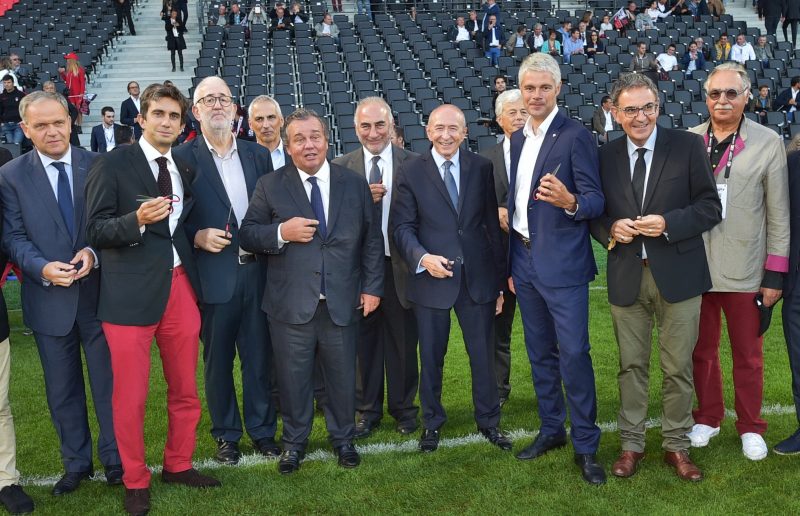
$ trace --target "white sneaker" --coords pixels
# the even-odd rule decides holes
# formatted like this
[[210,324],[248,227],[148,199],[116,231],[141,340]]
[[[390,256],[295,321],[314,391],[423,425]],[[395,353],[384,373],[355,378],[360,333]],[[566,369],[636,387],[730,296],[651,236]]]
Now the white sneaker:
[[742,445],[742,451],[746,458],[755,461],[764,459],[768,453],[768,448],[762,436],[756,433],[745,433],[741,435]]
[[708,445],[710,439],[718,435],[720,431],[719,427],[714,428],[703,424],[695,424],[687,435],[691,442],[691,447],[704,447]]

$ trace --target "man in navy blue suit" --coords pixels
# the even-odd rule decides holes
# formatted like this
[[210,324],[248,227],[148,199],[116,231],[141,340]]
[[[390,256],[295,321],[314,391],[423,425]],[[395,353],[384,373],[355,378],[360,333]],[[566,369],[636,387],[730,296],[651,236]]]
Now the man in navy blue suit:
[[201,126],[202,135],[174,150],[174,154],[196,172],[192,186],[196,204],[185,221],[187,234],[194,244],[201,285],[203,354],[205,365],[205,388],[211,423],[211,433],[218,446],[216,460],[224,464],[237,464],[240,458],[239,441],[243,433],[233,376],[234,359],[238,351],[241,360],[244,425],[258,453],[275,458],[282,452],[275,442],[276,416],[270,393],[271,348],[266,316],[260,309],[266,277],[266,263],[240,249],[239,228],[258,178],[273,170],[267,149],[257,144],[235,139],[230,129],[235,109],[229,86],[219,77],[208,77],[195,88],[193,111]]
[[410,269],[407,285],[407,298],[412,304],[418,327],[421,368],[419,389],[424,428],[419,443],[421,452],[432,452],[438,448],[440,427],[448,420],[441,402],[442,371],[450,333],[450,310],[455,309],[470,360],[474,414],[479,431],[493,444],[504,450],[510,450],[513,444],[499,429],[500,407],[494,368],[494,316],[501,311],[504,285],[504,253],[502,247],[492,165],[489,159],[459,148],[467,133],[464,114],[454,105],[444,105],[435,109],[430,116],[426,134],[434,146],[430,152],[404,161],[399,168],[395,181],[389,225],[399,253]]
[[46,393],[52,420],[59,437],[65,473],[54,487],[53,494],[60,495],[76,490],[81,481],[93,475],[92,442],[88,419],[81,352],[83,348],[99,429],[98,454],[105,468],[108,485],[121,484],[122,468],[114,433],[111,407],[112,379],[109,349],[96,313],[99,293],[99,276],[96,253],[87,245],[85,233],[84,188],[89,168],[97,155],[69,145],[70,121],[67,102],[62,95],[35,91],[21,101],[22,129],[33,144],[34,150],[4,165],[0,170],[0,191],[3,207],[3,231],[2,244],[11,261],[19,266],[23,273],[22,300],[24,323],[33,330],[43,368]]
[[510,286],[517,294],[542,425],[535,441],[516,456],[521,460],[529,460],[566,444],[565,419],[568,405],[571,418],[571,435],[576,461],[587,483],[598,484],[605,483],[605,473],[595,456],[601,432],[596,423],[596,395],[588,332],[588,284],[597,273],[589,237],[589,220],[603,213],[604,201],[600,183],[596,147],[589,132],[580,124],[559,113],[556,101],[562,82],[558,63],[548,54],[537,53],[528,56],[519,69],[519,85],[530,117],[524,127],[511,135],[511,171],[508,206],[511,230],[509,258]]

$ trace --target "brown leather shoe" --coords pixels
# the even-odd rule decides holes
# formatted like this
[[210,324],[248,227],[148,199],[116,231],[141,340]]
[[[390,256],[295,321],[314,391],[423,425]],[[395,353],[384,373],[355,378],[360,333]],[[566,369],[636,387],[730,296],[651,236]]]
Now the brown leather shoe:
[[618,477],[627,478],[632,476],[636,473],[639,463],[644,459],[644,452],[623,451],[612,467],[612,474]]
[[193,468],[181,472],[173,473],[166,470],[162,470],[162,481],[166,483],[172,483],[185,485],[191,487],[200,488],[217,487],[221,485],[219,481],[209,476],[203,475]]
[[684,451],[672,452],[665,452],[664,458],[665,462],[675,468],[677,474],[681,479],[696,482],[702,480],[703,476],[701,471],[692,462],[687,451],[683,450]]
[[146,488],[142,489],[125,489],[124,506],[126,512],[132,516],[142,516],[147,514],[150,509],[150,500],[149,489]]

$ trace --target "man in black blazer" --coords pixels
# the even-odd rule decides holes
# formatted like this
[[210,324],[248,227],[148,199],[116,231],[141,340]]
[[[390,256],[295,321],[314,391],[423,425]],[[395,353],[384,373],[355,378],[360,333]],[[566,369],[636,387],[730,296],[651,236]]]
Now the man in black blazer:
[[95,251],[90,248],[85,236],[84,191],[88,170],[97,155],[69,145],[70,129],[67,102],[60,94],[36,91],[23,99],[20,108],[23,130],[35,149],[0,167],[0,191],[3,207],[3,247],[12,262],[22,270],[22,306],[25,325],[32,329],[41,360],[51,417],[60,441],[62,460],[66,473],[54,486],[53,494],[60,495],[75,491],[81,482],[94,474],[91,431],[89,426],[81,350],[85,358],[96,415],[99,424],[98,453],[112,485],[121,483],[122,473],[112,417],[112,380],[109,349],[97,316],[98,291],[100,278]]
[[689,459],[687,434],[692,428],[693,380],[692,355],[698,335],[701,294],[712,287],[702,234],[721,221],[721,205],[702,139],[688,132],[655,127],[658,110],[658,93],[653,83],[642,74],[626,74],[616,81],[611,94],[615,117],[627,135],[604,145],[600,151],[600,172],[606,203],[604,214],[592,221],[592,233],[596,240],[608,248],[608,297],[620,354],[619,384],[620,390],[619,425],[623,452],[611,469],[616,477],[631,477],[644,455],[653,318],[657,320],[661,367],[664,377],[662,430],[665,459],[683,480],[700,481],[703,473]]
[[791,120],[795,111],[800,103],[800,77],[793,77],[790,81],[790,88],[787,89],[778,94],[774,103],[774,107],[776,111],[783,111],[787,113],[787,117]]
[[167,397],[168,426],[162,474],[162,481],[196,487],[220,486],[219,482],[192,469],[192,461],[201,409],[195,379],[199,345],[200,318],[197,295],[201,292],[191,243],[184,229],[184,222],[194,202],[191,187],[193,175],[187,165],[174,159],[170,148],[182,130],[187,101],[173,85],[152,84],[142,95],[142,140],[99,157],[90,171],[86,186],[87,234],[89,242],[102,253],[101,286],[98,314],[110,347],[114,384],[114,426],[124,470],[125,510],[133,514],[145,514],[150,508],[149,486],[151,475],[145,461],[144,421],[150,366],[150,350],[154,337],[159,348],[165,378],[169,386]]
[[[502,92],[495,101],[496,120],[504,135],[504,140],[481,154],[492,162],[495,189],[503,248],[507,254],[509,246],[508,195],[509,191],[511,134],[525,125],[528,115],[519,88]],[[495,319],[495,350],[494,355],[499,399],[501,408],[508,399],[510,394],[511,338],[513,322],[516,309],[516,296],[508,290],[504,295],[502,311]]]
[[438,448],[439,430],[447,418],[441,402],[442,372],[450,331],[450,310],[455,309],[470,359],[475,420],[480,431],[492,444],[509,451],[513,443],[499,430],[500,410],[494,366],[494,317],[502,309],[505,269],[491,161],[459,148],[466,135],[466,124],[462,111],[453,105],[442,105],[431,113],[426,133],[433,146],[430,152],[405,162],[397,175],[390,215],[390,233],[409,269],[407,296],[412,303],[418,326],[421,367],[420,378],[420,400],[423,411],[423,430],[419,444],[421,452],[432,452]]
[[116,12],[117,20],[116,28],[118,32],[122,33],[123,21],[127,23],[131,35],[135,36],[136,32],[132,18],[132,11],[131,0],[112,0]]
[[114,122],[115,114],[113,107],[106,106],[101,109],[102,119],[102,123],[92,128],[91,139],[90,143],[91,151],[101,153],[108,152],[118,145],[126,143],[120,131],[124,127]]
[[120,114],[120,121],[123,125],[132,126],[134,133],[134,138],[138,141],[142,134],[142,129],[137,120],[137,117],[140,111],[140,88],[138,82],[132,81],[127,84],[127,90],[129,94],[129,98],[124,100],[121,105]]
[[206,398],[212,424],[211,433],[218,446],[216,459],[223,464],[237,464],[240,458],[239,441],[242,435],[242,426],[233,375],[234,359],[238,351],[241,363],[244,425],[258,452],[266,456],[277,457],[281,449],[275,444],[276,416],[270,393],[271,349],[266,317],[259,307],[266,277],[266,262],[257,260],[256,255],[240,250],[239,229],[257,180],[273,170],[267,150],[258,144],[235,139],[230,129],[235,108],[229,87],[219,77],[209,77],[200,82],[195,90],[193,111],[202,128],[202,135],[174,150],[175,159],[185,162],[195,175],[192,187],[195,204],[185,223],[190,240],[194,243],[203,304],[201,315]]
[[417,352],[417,329],[413,313],[405,295],[408,270],[388,233],[388,220],[394,182],[397,172],[405,162],[418,155],[390,144],[394,124],[391,109],[381,97],[368,97],[358,103],[354,116],[356,131],[362,147],[332,162],[357,172],[369,181],[376,217],[380,221],[384,244],[384,294],[380,308],[361,321],[357,351],[356,406],[356,438],[366,437],[378,426],[383,415],[384,379],[386,383],[388,411],[397,422],[396,428],[402,435],[416,431],[418,407],[414,404],[418,383]]
[[286,118],[286,147],[295,162],[259,179],[240,232],[241,244],[246,251],[267,255],[267,285],[261,307],[268,315],[280,394],[284,449],[277,468],[284,475],[297,470],[304,455],[313,420],[313,375],[315,352],[322,363],[327,401],[323,408],[331,441],[341,467],[352,468],[359,465],[360,457],[352,444],[354,435],[355,365],[358,322],[378,308],[383,290],[383,243],[369,187],[365,179],[352,171],[326,161],[328,128],[324,120],[311,110],[299,109]]

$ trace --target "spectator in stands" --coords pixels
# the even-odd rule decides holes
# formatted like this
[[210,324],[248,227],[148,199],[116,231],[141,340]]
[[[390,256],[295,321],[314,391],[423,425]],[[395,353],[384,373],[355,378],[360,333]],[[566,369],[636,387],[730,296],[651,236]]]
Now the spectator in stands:
[[276,11],[276,18],[272,20],[270,29],[270,33],[274,33],[276,31],[290,31],[292,34],[294,26],[292,21],[290,17],[285,13],[285,8],[282,4],[278,4],[275,9]]
[[21,144],[24,138],[23,130],[20,126],[21,119],[19,113],[19,105],[25,94],[16,88],[10,75],[5,75],[2,79],[2,85],[3,89],[0,93],[0,131],[6,143]]
[[20,56],[16,53],[13,52],[9,54],[9,59],[11,62],[11,69],[18,79],[32,74],[31,70],[26,66],[22,62]]
[[13,65],[11,59],[7,56],[2,56],[0,59],[0,77],[5,77],[7,76],[11,77],[15,87],[21,91],[22,89],[19,83],[17,75],[13,70]]
[[171,7],[176,9],[179,11],[182,24],[186,27],[188,26],[188,0],[173,0]]
[[302,23],[308,23],[309,18],[308,14],[304,12],[299,2],[293,2],[289,12],[289,15],[295,25]]
[[371,8],[371,4],[370,0],[357,0],[355,1],[357,9],[357,12],[359,15],[364,14],[371,18],[372,16]]
[[542,26],[539,22],[534,25],[533,31],[528,38],[528,48],[533,52],[540,51],[543,44],[546,38],[543,33]]
[[707,45],[705,43],[702,37],[698,37],[694,40],[697,45],[698,50],[702,53],[705,61],[709,61],[712,60],[711,48]]
[[565,40],[562,45],[563,55],[563,61],[566,63],[570,63],[571,57],[578,54],[584,54],[584,41],[580,39],[580,33],[578,28],[576,28],[571,31],[570,37]]
[[638,8],[635,1],[629,1],[624,11],[624,16],[618,20],[623,24],[619,29],[620,34],[625,35],[628,29],[634,26]]
[[494,78],[494,85],[493,98],[492,103],[494,104],[498,96],[502,93],[507,90],[507,80],[505,76],[499,75]]
[[[70,142],[71,145],[76,147],[80,146],[80,142],[76,122],[78,115],[78,110],[72,103],[68,103],[68,110],[71,121]],[[42,91],[50,93],[57,93],[56,87],[54,81],[45,81],[42,85]]]
[[137,118],[140,111],[140,85],[135,81],[130,81],[127,86],[127,90],[129,94],[129,98],[124,100],[121,105],[120,112],[120,120],[121,124],[132,127],[134,131],[134,136],[137,141],[141,137],[142,131]]
[[768,85],[763,85],[759,87],[759,94],[752,99],[750,103],[750,111],[757,114],[761,123],[766,125],[767,116],[767,112],[772,111],[772,100],[770,94]]
[[136,35],[135,29],[132,17],[132,12],[131,0],[114,0],[114,4],[117,20],[116,31],[122,34],[123,20],[126,22],[131,35],[134,36]]
[[691,78],[692,74],[695,70],[703,70],[705,65],[705,59],[703,53],[698,48],[698,44],[695,42],[691,42],[686,53],[682,56],[682,65],[687,78]]
[[469,13],[469,20],[465,23],[466,27],[470,34],[473,40],[478,40],[481,33],[481,24],[478,18],[477,11],[471,10]]
[[237,2],[233,2],[229,13],[227,17],[227,25],[240,25],[244,24],[246,20],[246,16],[241,10],[240,6]]
[[725,8],[722,0],[707,0],[707,7],[710,15],[717,19],[725,14]]
[[[501,53],[501,49],[506,44],[506,37],[503,28],[498,24],[496,15],[491,15],[483,33],[484,47],[485,56],[491,60],[491,64],[496,66]],[[489,0],[493,2],[495,0]]]
[[113,150],[123,139],[118,135],[123,126],[119,124],[115,123],[115,111],[111,106],[106,106],[101,109],[102,123],[92,128],[90,146],[92,152],[104,153]]
[[782,28],[785,42],[789,40],[787,32],[788,25],[791,25],[792,39],[792,43],[793,49],[796,48],[797,36],[797,31],[798,21],[800,21],[800,1],[796,0],[785,0],[782,5],[783,9],[782,15],[783,19]]
[[[165,18],[165,26],[167,47],[170,52],[172,68],[172,72],[176,72],[176,63],[175,58],[176,52],[179,58],[180,71],[184,72],[184,61],[182,52],[186,47],[184,36],[185,28],[178,16],[178,10],[173,8],[170,13],[169,17]],[[241,19],[244,20],[244,14]],[[236,6],[239,4],[233,4]]]
[[78,109],[78,119],[75,124],[79,127],[82,123],[83,112],[81,108],[86,90],[86,84],[85,69],[79,64],[77,53],[71,52],[64,56],[66,63],[66,67],[58,67],[61,80],[66,84],[66,91],[65,95],[68,101]]
[[679,69],[677,58],[675,55],[676,49],[676,45],[671,43],[667,46],[666,52],[659,54],[656,59],[658,63],[659,67],[660,76],[662,80],[669,80],[668,71],[675,71]]
[[218,12],[213,15],[209,16],[209,26],[217,26],[226,27],[228,24],[228,18],[227,9],[225,4],[220,4],[218,8]]
[[550,29],[548,34],[548,38],[543,44],[541,48],[541,52],[547,53],[553,56],[561,56],[561,44],[557,38],[557,33],[554,29]]
[[649,11],[645,10],[637,14],[635,21],[635,27],[637,31],[641,31],[651,29],[655,27],[653,18],[649,15]]
[[770,59],[774,58],[772,50],[770,45],[768,44],[766,36],[759,36],[756,44],[753,48],[757,60],[762,61],[762,65],[768,65]]
[[608,142],[608,132],[614,130],[618,130],[619,126],[616,122],[613,116],[612,111],[613,104],[609,95],[605,95],[601,100],[601,104],[594,113],[592,119],[592,128],[598,135],[601,142]]
[[612,24],[610,15],[603,15],[602,21],[600,25],[601,37],[606,38],[605,31],[609,31],[614,30],[614,26]]
[[671,7],[667,6],[667,0],[653,0],[650,4],[650,8],[648,9],[648,13],[654,21],[658,21],[659,19],[664,18],[673,14],[675,10],[680,8],[683,4],[685,0],[680,0]]
[[598,31],[590,31],[589,38],[585,46],[585,53],[591,62],[594,57],[597,53],[601,54],[605,52],[605,46],[599,35]]
[[332,38],[334,42],[338,43],[339,28],[333,21],[332,15],[327,11],[323,16],[322,22],[315,25],[316,37],[328,37]]
[[637,51],[629,67],[629,71],[636,73],[641,73],[645,75],[655,83],[658,81],[657,72],[659,66],[654,55],[647,52],[647,43],[642,41],[637,44]]
[[400,127],[395,124],[393,127],[392,144],[400,148],[405,148],[404,131],[402,127]]
[[579,25],[584,23],[583,32],[585,32],[588,30],[592,30],[596,27],[593,22],[593,11],[586,10],[583,15],[579,23]]
[[788,121],[792,122],[794,113],[797,109],[798,103],[800,103],[800,77],[793,77],[790,81],[790,88],[780,93],[775,100],[775,110],[786,112]]
[[759,20],[764,20],[767,35],[775,36],[776,34],[778,24],[783,16],[782,0],[758,0],[757,8]]
[[564,20],[561,27],[557,31],[557,38],[559,42],[563,44],[566,40],[570,38],[572,27],[572,22],[568,20]]
[[456,19],[456,24],[448,29],[448,39],[456,43],[462,41],[471,40],[471,35],[468,29],[467,29],[465,20],[463,16],[458,16]]
[[506,41],[506,50],[509,55],[513,55],[515,48],[526,48],[530,54],[530,49],[526,37],[527,29],[526,25],[522,24],[517,27],[517,28],[514,34]]
[[485,32],[489,26],[490,17],[495,15],[495,21],[496,25],[501,25],[501,16],[500,7],[496,4],[496,0],[486,0],[482,7],[482,15],[481,29]]
[[588,40],[588,35],[587,31],[588,29],[588,25],[585,21],[580,21],[578,25],[579,34],[581,39],[585,45]]
[[[696,19],[698,19],[701,15],[700,0],[689,0],[688,4],[686,5],[688,13]],[[683,12],[680,14],[688,14]]]
[[718,62],[726,61],[730,59],[731,47],[730,43],[728,41],[728,37],[726,33],[722,33],[719,38],[718,42],[714,45],[714,60]]
[[248,27],[254,25],[268,25],[266,19],[263,6],[259,3],[254,6],[250,11],[247,17],[247,21]]
[[747,42],[744,34],[739,34],[736,38],[736,43],[732,47],[730,51],[730,60],[744,65],[747,60],[755,60],[756,56],[753,48],[751,44]]
[[[417,12],[416,6],[412,6],[409,10],[409,16],[412,21],[416,22]],[[335,2],[341,0],[332,0]]]

